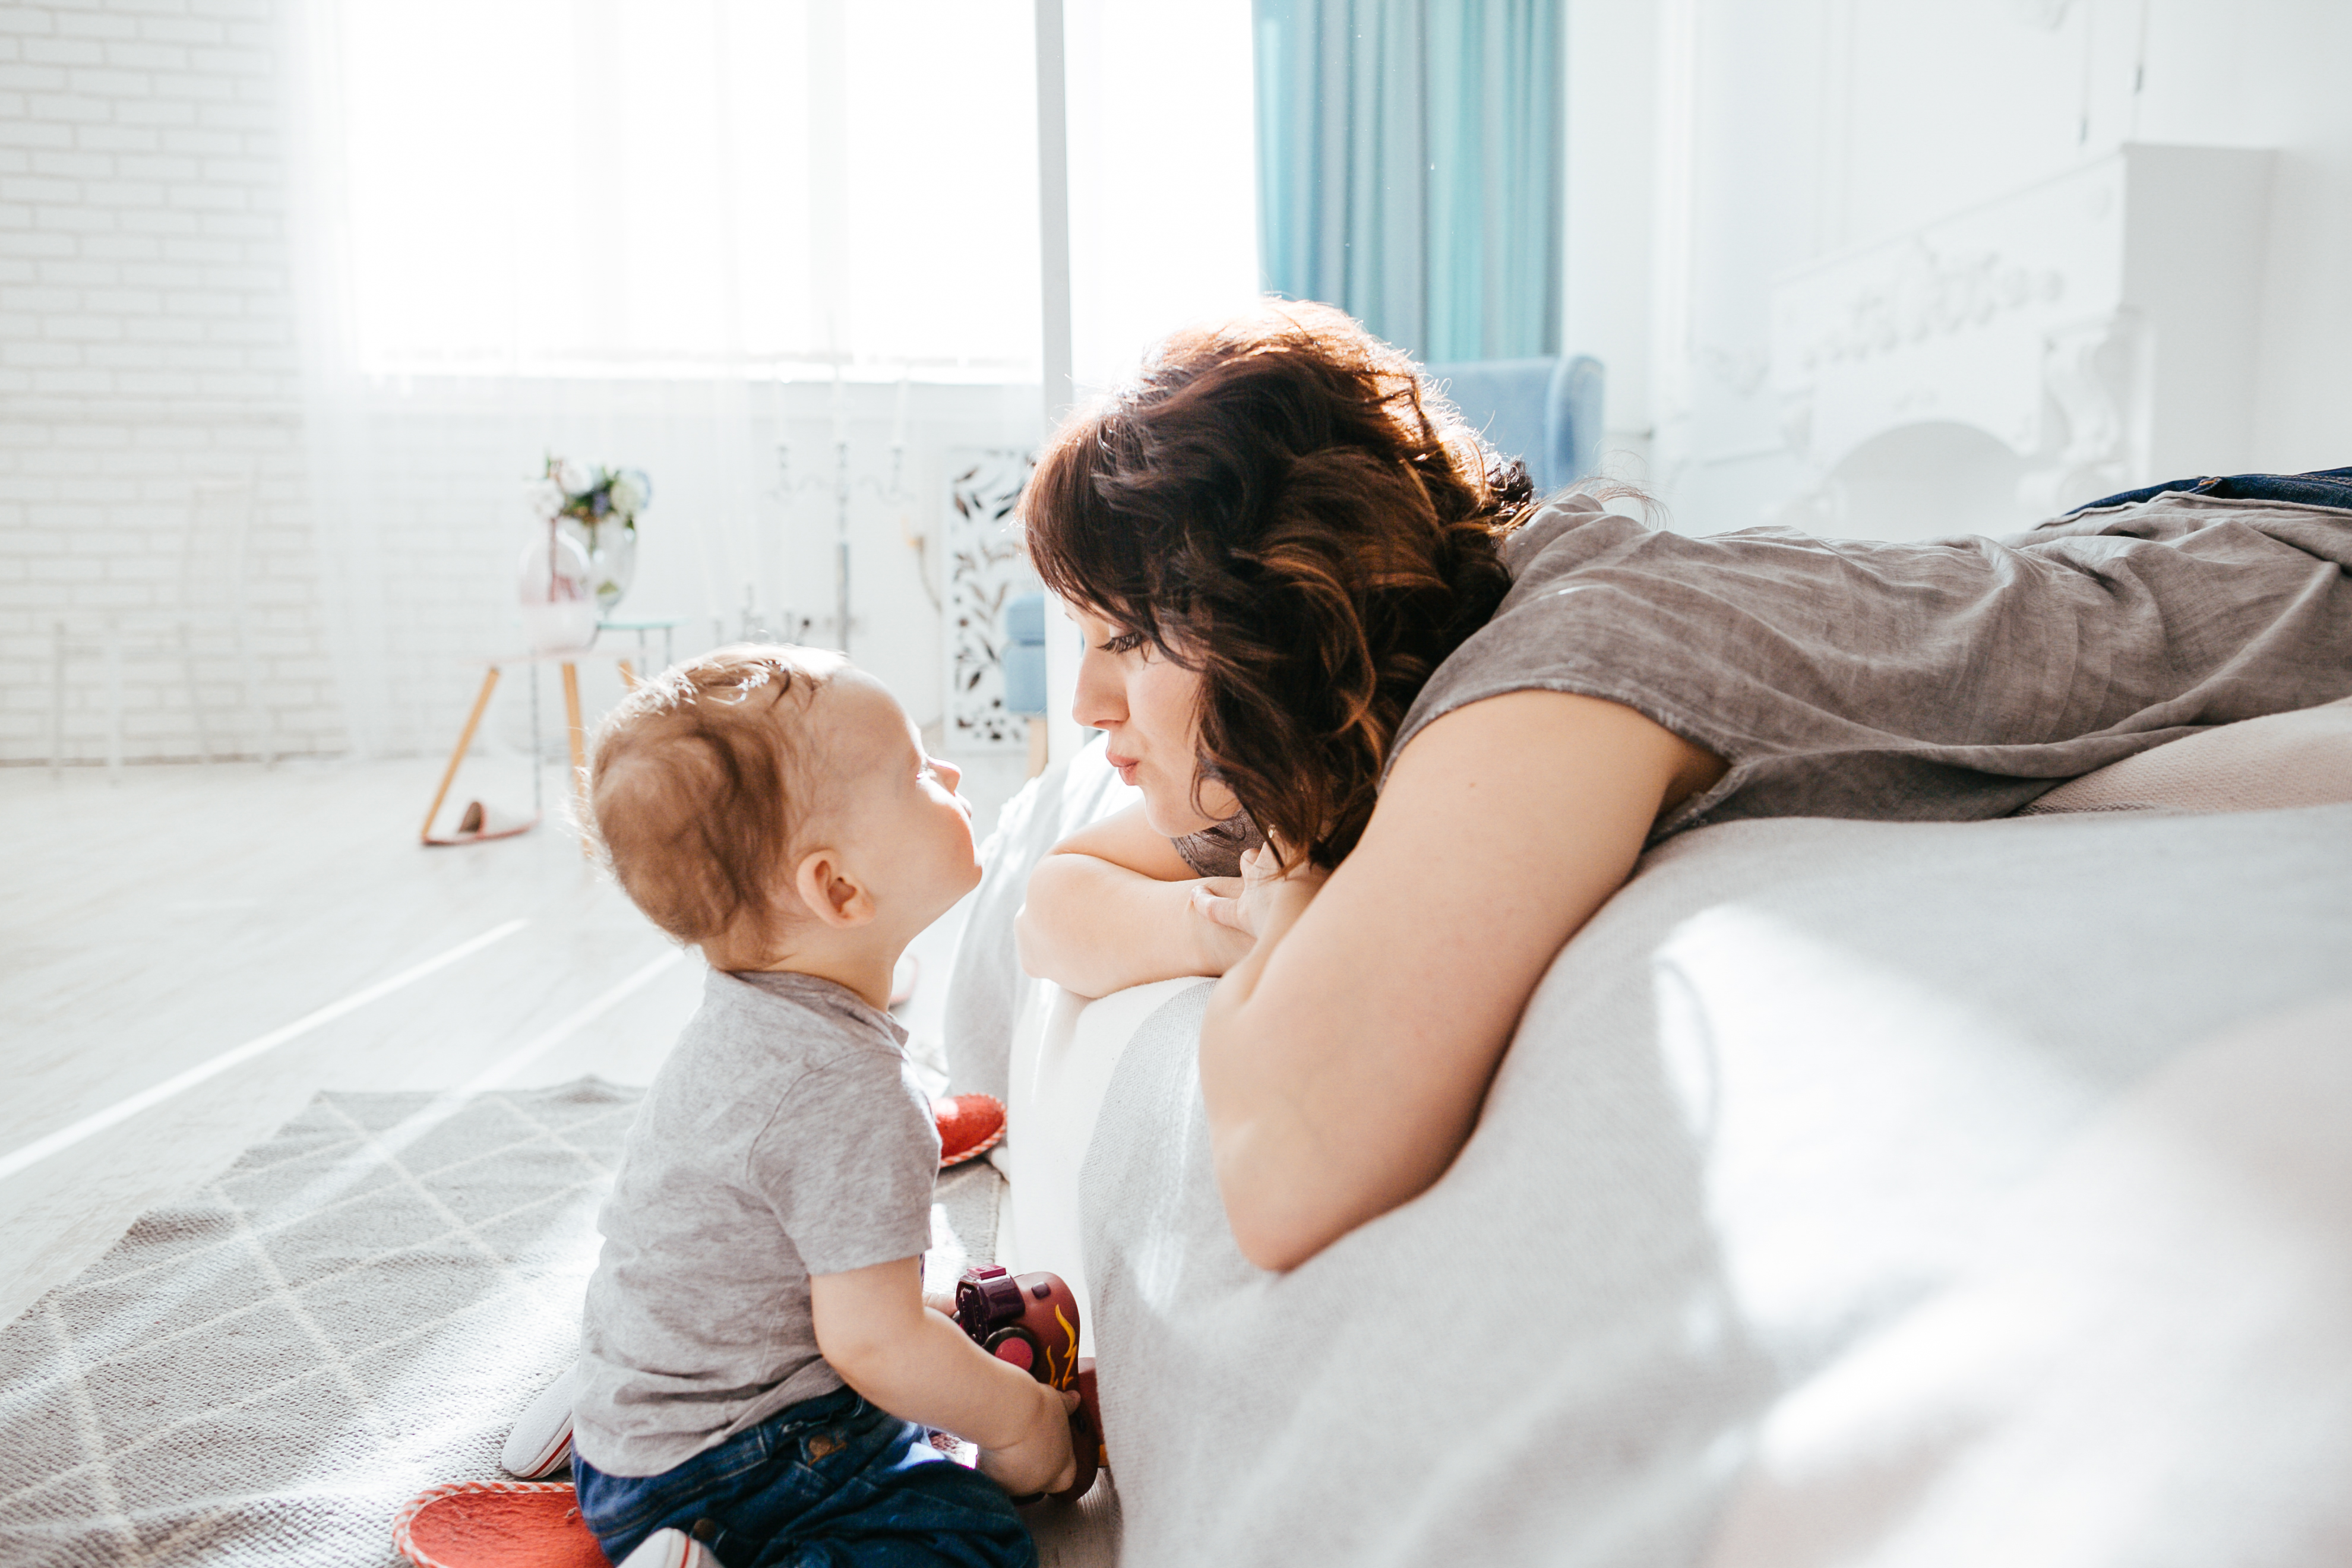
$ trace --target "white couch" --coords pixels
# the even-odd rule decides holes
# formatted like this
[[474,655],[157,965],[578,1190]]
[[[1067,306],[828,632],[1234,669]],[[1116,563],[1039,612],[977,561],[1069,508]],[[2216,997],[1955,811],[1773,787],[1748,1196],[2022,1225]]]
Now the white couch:
[[2352,805],[2220,815],[2095,814],[1930,826],[1787,819],[1698,830],[1666,843],[1561,954],[1533,998],[1470,1144],[1434,1189],[1281,1277],[1250,1268],[1232,1245],[1213,1182],[1193,1059],[1206,981],[1056,1008],[1013,967],[1011,918],[1036,855],[1124,797],[1097,756],[1082,756],[1008,808],[950,990],[952,1087],[1010,1093],[1018,1262],[1070,1272],[1069,1237],[1079,1240],[1129,1564],[1559,1563],[1759,1568],[1834,1563],[2303,1564],[2352,1560]]

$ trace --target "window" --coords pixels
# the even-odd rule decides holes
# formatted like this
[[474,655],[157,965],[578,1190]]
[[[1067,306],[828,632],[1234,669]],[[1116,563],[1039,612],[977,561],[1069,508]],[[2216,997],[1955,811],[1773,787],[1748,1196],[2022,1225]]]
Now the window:
[[334,0],[331,135],[339,135],[352,350],[361,371],[376,374],[762,375],[809,363],[882,366],[934,379],[1024,380],[1037,375],[1038,311],[1034,68],[1031,0]]

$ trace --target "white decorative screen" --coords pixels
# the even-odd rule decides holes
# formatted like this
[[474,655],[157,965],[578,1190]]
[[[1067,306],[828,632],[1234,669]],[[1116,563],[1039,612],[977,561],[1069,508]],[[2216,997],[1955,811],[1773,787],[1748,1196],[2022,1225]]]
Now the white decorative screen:
[[1004,613],[1009,603],[1040,587],[1022,549],[1014,512],[1033,464],[1026,452],[963,447],[948,451],[949,490],[942,529],[948,580],[946,604],[946,748],[961,752],[1019,751],[1027,747],[1027,720],[1005,710],[1003,651],[1009,639]]

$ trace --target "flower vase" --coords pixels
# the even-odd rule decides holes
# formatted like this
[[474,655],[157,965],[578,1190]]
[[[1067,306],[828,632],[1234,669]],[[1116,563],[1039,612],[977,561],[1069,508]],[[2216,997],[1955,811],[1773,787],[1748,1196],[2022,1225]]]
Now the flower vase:
[[596,601],[600,615],[608,616],[631,586],[636,564],[637,539],[634,521],[610,515],[589,527],[589,556]]
[[599,616],[590,557],[579,543],[551,523],[525,548],[519,569],[518,590],[524,636],[534,652],[553,652],[585,648],[594,639]]

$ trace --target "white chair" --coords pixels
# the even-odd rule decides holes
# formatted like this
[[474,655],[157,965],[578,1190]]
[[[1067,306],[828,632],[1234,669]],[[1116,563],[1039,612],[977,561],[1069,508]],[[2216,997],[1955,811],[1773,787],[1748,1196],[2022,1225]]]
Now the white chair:
[[255,718],[256,749],[267,764],[276,760],[274,722],[262,696],[249,641],[247,594],[248,541],[256,489],[251,478],[198,480],[193,488],[187,526],[182,535],[176,603],[146,610],[110,612],[93,626],[60,619],[55,623],[50,740],[51,769],[62,769],[68,664],[77,658],[100,658],[105,665],[109,719],[107,760],[111,780],[119,784],[123,759],[123,667],[134,659],[177,659],[196,731],[201,761],[212,761],[212,736],[196,670],[198,632],[226,632],[236,659],[246,710]]

